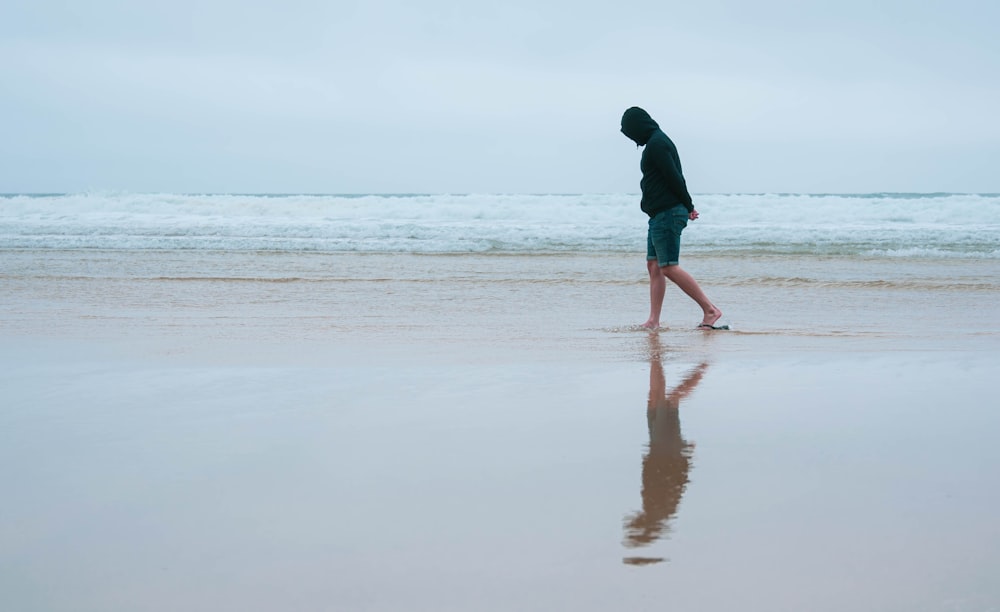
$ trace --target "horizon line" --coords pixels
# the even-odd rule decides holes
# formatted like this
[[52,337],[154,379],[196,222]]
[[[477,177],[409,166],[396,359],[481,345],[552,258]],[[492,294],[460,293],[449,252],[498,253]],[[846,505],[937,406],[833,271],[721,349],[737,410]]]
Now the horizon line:
[[[373,196],[380,197],[480,196],[561,196],[616,195],[639,196],[639,192],[488,192],[447,192],[300,192],[184,191],[140,191],[108,189],[108,190],[0,192],[0,197],[51,197],[81,195],[153,195],[287,197],[291,196],[356,198]],[[693,196],[762,196],[766,195],[779,196],[801,195],[810,196],[921,196],[926,197],[962,195],[972,195],[998,197],[1000,192],[924,191],[821,192],[774,191],[732,191],[730,192],[692,192]]]

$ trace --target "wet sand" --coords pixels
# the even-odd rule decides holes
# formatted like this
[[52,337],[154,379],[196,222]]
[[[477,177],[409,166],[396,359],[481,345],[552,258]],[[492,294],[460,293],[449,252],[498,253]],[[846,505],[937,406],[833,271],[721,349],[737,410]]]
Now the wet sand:
[[[733,333],[695,332],[677,296],[667,297],[672,329],[652,334],[630,327],[644,316],[644,284],[602,282],[545,282],[592,260],[543,258],[512,263],[452,256],[450,271],[391,284],[365,272],[376,260],[344,260],[343,283],[241,280],[207,269],[208,280],[100,275],[7,275],[0,319],[0,481],[0,592],[7,608],[21,610],[606,610],[610,609],[787,610],[988,610],[1000,607],[1000,522],[1000,454],[996,383],[1000,370],[1000,335],[990,317],[976,329],[946,330],[937,315],[953,301],[995,310],[993,289],[958,289],[943,274],[938,289],[897,290],[859,280],[822,288],[785,282],[738,285],[738,265],[701,261],[702,279],[738,329]],[[893,326],[874,323],[870,296],[906,310]],[[614,278],[629,262],[612,260],[592,276]],[[768,300],[777,294],[792,317],[784,320]]]

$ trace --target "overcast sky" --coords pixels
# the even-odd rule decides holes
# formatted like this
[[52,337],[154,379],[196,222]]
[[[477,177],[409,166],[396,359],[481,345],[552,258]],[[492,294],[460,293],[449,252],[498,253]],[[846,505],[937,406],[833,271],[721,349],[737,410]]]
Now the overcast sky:
[[187,192],[454,193],[637,192],[639,151],[618,131],[621,112],[630,105],[644,106],[677,143],[691,192],[842,192],[913,191],[1000,192],[1000,2],[883,0],[795,1],[706,0],[641,2],[513,0],[484,3],[467,0],[170,0],[33,0],[0,3],[0,192],[111,190]]

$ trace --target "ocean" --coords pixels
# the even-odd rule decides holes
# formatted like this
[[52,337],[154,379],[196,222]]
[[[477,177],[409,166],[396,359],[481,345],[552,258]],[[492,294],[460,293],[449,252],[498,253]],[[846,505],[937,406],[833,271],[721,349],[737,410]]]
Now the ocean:
[[[185,330],[209,337],[219,333],[257,343],[291,334],[329,343],[355,333],[422,338],[440,348],[442,340],[464,341],[488,330],[496,346],[577,343],[583,351],[602,345],[608,331],[630,330],[646,315],[645,218],[634,195],[211,195],[96,193],[60,195],[7,195],[0,198],[0,285],[6,297],[0,324],[11,330],[36,329],[43,333],[79,335],[155,327],[171,335]],[[799,194],[698,195],[700,217],[683,234],[682,265],[696,277],[735,330],[778,338],[819,334],[861,338],[896,334],[954,344],[956,329],[993,339],[1000,283],[1000,195],[922,194],[807,195]],[[671,289],[663,316],[669,326],[690,329],[701,317],[693,303]]]
[[[89,194],[0,196],[0,249],[202,250],[343,253],[627,253],[643,250],[645,216],[639,211],[637,194],[532,195],[206,195],[95,193]],[[685,252],[741,256],[769,255],[852,256],[883,258],[1000,258],[1000,194],[871,194],[847,195],[768,194],[708,194],[695,198],[702,217],[684,237]]]
[[[645,218],[636,195],[210,195],[95,193],[71,195],[8,195],[0,198],[0,282],[6,296],[7,326],[74,330],[133,318],[144,312],[157,324],[174,326],[185,317],[207,334],[252,320],[258,342],[288,326],[310,328],[309,337],[323,337],[317,330],[367,334],[418,328],[434,339],[480,326],[496,331],[497,343],[526,334],[559,343],[582,332],[628,329],[646,316]],[[807,195],[799,194],[698,195],[700,219],[689,224],[683,235],[682,265],[695,275],[735,329],[772,335],[890,333],[952,340],[953,328],[988,332],[1000,290],[1000,195],[924,194]],[[701,317],[690,301],[669,294],[664,313],[669,325],[687,328]],[[540,331],[525,332],[546,320]]]

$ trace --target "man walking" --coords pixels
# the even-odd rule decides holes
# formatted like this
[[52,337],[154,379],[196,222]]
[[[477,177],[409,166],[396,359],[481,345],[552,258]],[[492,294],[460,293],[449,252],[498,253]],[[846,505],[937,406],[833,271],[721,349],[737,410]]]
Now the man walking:
[[621,132],[640,146],[645,146],[641,159],[641,209],[650,217],[647,238],[647,267],[650,277],[650,315],[643,327],[654,330],[660,327],[660,318],[667,279],[673,282],[703,309],[703,320],[698,327],[702,329],[717,329],[714,324],[722,317],[722,311],[710,301],[693,277],[679,266],[680,236],[688,221],[697,219],[700,215],[694,207],[684,179],[676,147],[645,110],[632,106],[624,112],[621,122]]

